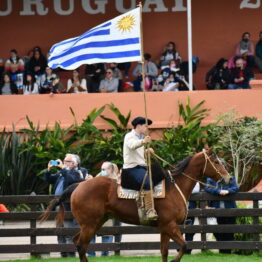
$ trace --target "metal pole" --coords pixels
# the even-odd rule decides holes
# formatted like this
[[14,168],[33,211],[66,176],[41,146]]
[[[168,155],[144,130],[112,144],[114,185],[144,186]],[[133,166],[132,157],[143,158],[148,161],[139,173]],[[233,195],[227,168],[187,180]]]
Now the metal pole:
[[188,68],[189,86],[189,90],[192,91],[193,89],[193,73],[192,56],[192,19],[191,4],[191,0],[187,0],[187,18],[188,36]]

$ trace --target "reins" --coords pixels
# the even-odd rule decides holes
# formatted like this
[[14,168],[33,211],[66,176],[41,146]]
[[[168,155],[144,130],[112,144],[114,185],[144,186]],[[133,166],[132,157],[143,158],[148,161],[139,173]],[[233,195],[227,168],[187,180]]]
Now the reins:
[[[213,188],[215,188],[216,187],[209,184],[207,184],[199,180],[193,178],[186,174],[187,173],[182,172],[181,174],[186,177],[190,179],[195,182],[199,182],[201,185]],[[164,163],[171,167],[172,167],[172,171],[177,171],[177,168],[173,165],[171,164],[167,161],[156,154],[154,153],[152,153],[153,156],[160,160]],[[212,162],[209,158],[205,151],[204,150],[205,160],[206,160],[204,170],[203,168],[203,172],[204,174],[207,164],[207,158],[211,164],[212,163],[212,167],[216,170],[216,172],[220,174],[221,178],[222,176],[220,172],[219,172],[213,164]],[[170,178],[171,182],[171,183],[175,183],[175,180],[170,171],[169,170],[168,174]]]

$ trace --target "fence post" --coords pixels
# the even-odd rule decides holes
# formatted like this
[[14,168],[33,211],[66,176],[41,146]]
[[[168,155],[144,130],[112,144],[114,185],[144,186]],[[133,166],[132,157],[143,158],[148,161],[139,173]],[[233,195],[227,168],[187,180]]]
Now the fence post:
[[[207,242],[206,232],[201,232],[201,240],[203,244],[203,248],[201,250],[202,252],[206,250],[206,240]],[[207,201],[205,200],[203,200],[203,193],[199,193],[201,194],[200,205],[200,209],[203,210],[205,209],[207,205]],[[200,225],[202,225],[206,226],[207,224],[207,217],[205,217],[201,216],[199,219]]]
[[[254,233],[253,235],[253,239],[255,242],[259,242],[260,240],[260,234],[258,233]],[[259,225],[259,217],[257,216],[253,216],[253,225]],[[258,200],[253,200],[253,208],[259,208],[259,204]],[[255,251],[254,249],[254,252],[258,253],[259,251],[258,247]],[[256,245],[257,247],[257,244]]]

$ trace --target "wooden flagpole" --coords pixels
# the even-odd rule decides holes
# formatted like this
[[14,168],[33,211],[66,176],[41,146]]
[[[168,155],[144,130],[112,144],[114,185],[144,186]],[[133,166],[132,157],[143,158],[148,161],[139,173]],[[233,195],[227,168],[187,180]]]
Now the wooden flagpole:
[[[149,135],[148,127],[148,123],[147,104],[146,94],[145,85],[145,78],[144,61],[144,57],[143,38],[143,32],[142,13],[142,4],[143,3],[139,2],[140,14],[140,30],[141,48],[141,55],[142,59],[141,63],[142,67],[142,86],[144,99],[144,103],[145,115],[147,132],[146,135]],[[149,150],[150,146],[148,142],[146,146],[147,154],[147,167],[150,183],[150,187],[152,203],[152,208],[155,209],[154,206],[153,189],[152,178],[151,161],[150,152]]]

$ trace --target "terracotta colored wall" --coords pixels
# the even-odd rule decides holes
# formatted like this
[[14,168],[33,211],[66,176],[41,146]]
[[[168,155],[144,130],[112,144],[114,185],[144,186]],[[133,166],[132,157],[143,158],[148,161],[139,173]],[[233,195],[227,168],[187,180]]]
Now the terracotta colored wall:
[[[239,41],[241,34],[245,31],[251,32],[253,41],[257,41],[258,32],[262,30],[260,21],[261,21],[262,7],[260,0],[256,1],[251,0],[250,4],[260,3],[256,8],[246,8],[240,9],[240,5],[243,4],[244,0],[192,0],[193,45],[193,54],[200,57],[201,68],[196,76],[198,84],[203,82],[203,73],[221,57],[230,57],[234,52],[235,45]],[[48,0],[42,1],[48,9],[48,15],[32,15],[22,16],[18,14],[22,9],[22,1],[11,0],[13,9],[10,15],[0,17],[0,24],[2,25],[1,38],[0,57],[7,59],[10,48],[15,48],[19,51],[20,55],[25,55],[33,46],[38,45],[46,52],[50,49],[51,45],[59,41],[81,34],[92,27],[97,25],[120,14],[115,7],[115,0],[109,0],[106,6],[106,13],[93,15],[86,13],[81,6],[81,1],[74,1],[74,12],[70,15],[61,16],[54,12],[53,2],[57,0]],[[177,47],[184,59],[187,59],[187,37],[186,12],[174,12],[170,11],[176,2],[175,0],[162,0],[170,12],[156,12],[144,13],[143,17],[144,25],[144,41],[145,51],[153,54],[153,59],[158,59],[163,47],[170,39],[177,43]],[[0,10],[6,10],[6,2],[10,0],[0,0]],[[129,8],[130,4],[132,0],[124,0],[125,8]],[[68,1],[62,1],[64,10],[68,8]],[[91,6],[96,7],[94,0],[90,0]],[[184,6],[186,6],[186,0],[184,0]],[[149,6],[153,9],[155,5]]]
[[[73,123],[73,116],[71,115],[69,107],[73,109],[79,122],[86,117],[89,112],[95,108],[98,108],[108,103],[114,103],[120,110],[123,114],[127,114],[131,109],[132,114],[131,119],[139,115],[144,115],[144,101],[143,93],[120,93],[116,94],[71,94],[55,95],[51,96],[47,95],[34,95],[0,96],[0,132],[5,126],[8,130],[12,130],[12,123],[14,123],[17,129],[23,128],[27,126],[25,116],[27,115],[36,125],[39,121],[42,129],[48,124],[53,127],[55,121],[59,121],[63,127],[67,127]],[[190,96],[192,107],[203,100],[207,101],[203,107],[211,109],[210,117],[207,122],[213,121],[216,115],[234,108],[239,114],[239,116],[255,116],[262,120],[262,106],[261,102],[262,94],[262,90],[238,90],[224,91],[204,91],[182,92],[165,92],[157,93],[155,92],[147,93],[148,117],[154,120],[152,128],[163,128],[171,126],[179,121],[178,108],[178,101],[185,103]],[[102,119],[98,118],[96,122],[97,127],[104,129],[109,128]],[[103,114],[109,117],[113,117],[112,113],[107,109]]]

